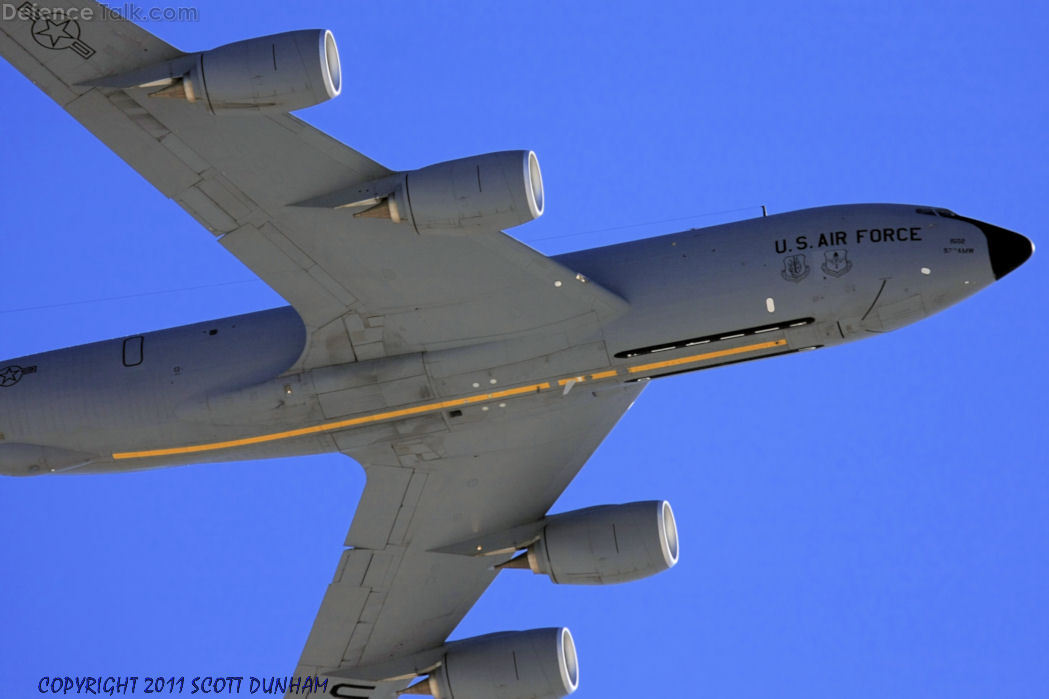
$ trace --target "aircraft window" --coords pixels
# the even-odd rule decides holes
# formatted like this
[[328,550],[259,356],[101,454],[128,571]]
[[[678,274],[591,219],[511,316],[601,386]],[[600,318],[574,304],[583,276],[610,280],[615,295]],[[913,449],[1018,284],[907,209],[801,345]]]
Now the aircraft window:
[[942,208],[933,209],[925,207],[919,207],[914,210],[920,214],[933,216],[936,215],[949,218],[958,218],[958,215],[954,212],[948,209]]
[[722,341],[784,329],[803,326],[813,323],[815,318],[809,318],[794,319],[780,323],[760,326],[736,330],[732,332],[687,339],[677,341],[617,352],[614,356],[618,358],[629,358],[671,350],[689,347],[700,344],[704,344],[714,341]]
[[123,340],[122,360],[125,367],[132,367],[140,365],[143,361],[143,347],[144,339],[141,335]]
[[736,364],[768,358],[781,356],[818,349],[823,347],[823,345],[813,345],[797,349],[789,349],[753,357],[748,357],[711,364],[704,366],[686,368],[672,371],[647,377],[628,379],[625,383],[634,383],[642,381],[704,370],[719,367]]

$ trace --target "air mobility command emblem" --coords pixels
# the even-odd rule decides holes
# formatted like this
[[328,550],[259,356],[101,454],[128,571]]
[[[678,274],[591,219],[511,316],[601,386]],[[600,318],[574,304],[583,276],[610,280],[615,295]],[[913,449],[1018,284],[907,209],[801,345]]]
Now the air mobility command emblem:
[[783,261],[784,265],[781,275],[785,280],[793,282],[799,282],[808,276],[810,269],[804,254],[796,254],[786,256]]

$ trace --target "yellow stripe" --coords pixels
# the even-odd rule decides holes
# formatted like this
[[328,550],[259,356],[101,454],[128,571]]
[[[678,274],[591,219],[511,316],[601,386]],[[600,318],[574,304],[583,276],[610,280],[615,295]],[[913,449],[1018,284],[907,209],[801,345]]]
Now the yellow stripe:
[[779,340],[716,351],[669,360],[631,367],[627,370],[631,373],[637,373],[677,366],[717,358],[786,345],[788,340],[781,339]]
[[[116,460],[169,456],[206,452],[258,444],[321,433],[431,412],[547,390],[552,386],[548,381],[531,385],[377,413],[291,430],[232,440],[182,447],[113,453],[112,457]],[[708,360],[787,345],[787,339],[749,345],[630,367],[626,371],[633,374],[673,367]],[[590,374],[590,380],[598,380],[618,376],[621,372],[615,369]],[[586,380],[582,375],[558,380],[557,385],[562,387],[570,382],[582,382]]]
[[114,453],[112,457],[116,460],[177,455],[204,452],[251,445],[320,433],[428,412],[520,395],[550,389],[550,383],[543,383],[445,401],[389,411],[302,428],[252,437],[191,446],[129,452]]

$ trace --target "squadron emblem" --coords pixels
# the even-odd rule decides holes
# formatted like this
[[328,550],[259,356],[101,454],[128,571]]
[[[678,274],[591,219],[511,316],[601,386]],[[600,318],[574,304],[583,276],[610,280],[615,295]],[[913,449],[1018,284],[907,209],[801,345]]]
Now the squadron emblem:
[[810,269],[804,254],[796,254],[786,256],[783,261],[784,265],[781,275],[785,280],[793,282],[799,282],[808,276]]
[[847,250],[833,250],[825,252],[825,260],[821,266],[824,273],[834,277],[840,277],[849,272],[852,266],[852,262],[847,257]]
[[80,25],[76,20],[67,18],[58,13],[45,13],[38,10],[35,4],[27,1],[18,7],[18,15],[24,19],[32,20],[31,32],[34,40],[42,47],[54,50],[70,49],[82,58],[87,59],[94,55],[95,50],[80,39]]

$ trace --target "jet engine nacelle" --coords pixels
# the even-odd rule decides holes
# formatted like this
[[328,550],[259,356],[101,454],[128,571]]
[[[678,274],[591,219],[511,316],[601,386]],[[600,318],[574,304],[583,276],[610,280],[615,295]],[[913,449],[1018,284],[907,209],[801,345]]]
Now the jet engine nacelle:
[[429,675],[427,690],[438,699],[556,699],[572,693],[578,687],[579,673],[575,645],[568,628],[545,628],[526,631],[490,634],[450,643],[441,665]]
[[558,584],[614,584],[643,578],[670,568],[677,563],[679,555],[677,527],[671,507],[667,501],[647,501],[618,505],[599,506],[556,515],[549,518],[538,541],[527,549],[527,562],[533,572],[545,574]]
[[344,206],[371,204],[370,208],[356,213],[356,217],[383,218],[411,225],[420,233],[435,231],[464,233],[501,230],[525,223],[539,217],[544,210],[544,190],[537,157],[533,151],[503,151],[443,162],[397,175],[369,185],[377,196]]
[[332,32],[325,30],[302,30],[244,40],[194,55],[187,72],[180,77],[158,82],[158,86],[166,82],[167,86],[151,95],[155,97],[174,97],[202,103],[213,113],[287,112],[311,106],[336,97],[341,91],[341,66],[337,48]]

